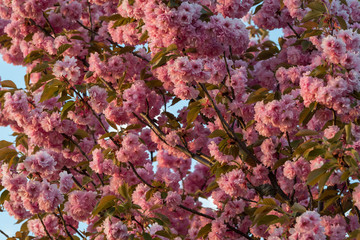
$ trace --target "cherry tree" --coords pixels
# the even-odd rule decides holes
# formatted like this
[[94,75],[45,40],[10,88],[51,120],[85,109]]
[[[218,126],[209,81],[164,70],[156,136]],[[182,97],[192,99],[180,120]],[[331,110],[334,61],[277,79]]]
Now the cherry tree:
[[[358,239],[360,235],[360,187],[359,183],[360,143],[360,1],[354,0],[146,0],[0,0],[0,54],[7,63],[26,67],[25,88],[20,90],[10,79],[0,81],[0,126],[10,126],[16,138],[14,142],[0,141],[0,207],[19,222],[19,232],[10,237],[3,228],[0,232],[9,239],[80,239],[103,240],[128,239],[271,239]],[[284,34],[276,42],[269,40],[269,30],[282,29]],[[213,201],[215,208],[204,205],[202,199]],[[79,223],[87,224],[86,230],[80,230]]]

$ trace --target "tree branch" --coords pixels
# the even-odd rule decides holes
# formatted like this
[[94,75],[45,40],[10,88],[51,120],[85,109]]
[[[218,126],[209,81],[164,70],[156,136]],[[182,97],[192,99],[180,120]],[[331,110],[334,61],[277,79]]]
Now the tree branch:
[[47,236],[52,240],[53,240],[53,239],[47,230],[43,221],[40,215],[41,214],[37,214],[37,216],[39,219],[44,229],[44,231],[45,231]]
[[[217,219],[213,217],[206,214],[204,214],[193,209],[187,207],[183,205],[179,205],[179,207],[196,215],[200,216],[213,220]],[[226,223],[226,225],[230,231],[232,231],[239,234],[244,237],[250,240],[254,239],[248,236],[248,235],[233,227],[228,223]]]
[[[189,150],[184,147],[180,145],[175,145],[174,148],[186,154],[187,156],[192,158],[200,163],[210,167],[213,165],[211,158],[202,154],[201,155],[190,152]],[[149,116],[144,113],[140,113],[140,116],[144,119],[143,123],[144,121],[150,128],[160,139],[162,141],[166,144],[168,145],[168,144],[165,139],[166,136],[161,130],[152,120]],[[141,119],[135,113],[133,114],[139,119]]]
[[10,238],[10,236],[6,234],[6,233],[1,230],[0,229],[0,233],[4,235],[5,237]]
[[62,213],[60,207],[57,207],[60,217],[64,227],[65,231],[71,240],[74,240],[72,236],[68,230],[66,226],[67,225],[64,218],[63,219]]

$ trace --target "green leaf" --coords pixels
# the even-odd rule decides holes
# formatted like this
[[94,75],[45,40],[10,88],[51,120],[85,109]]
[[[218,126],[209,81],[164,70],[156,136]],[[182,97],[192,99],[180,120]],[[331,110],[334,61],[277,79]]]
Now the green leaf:
[[4,140],[1,140],[0,143],[0,149],[7,147],[12,145],[12,143]]
[[150,234],[145,232],[142,234],[144,240],[152,240],[152,238]]
[[352,141],[351,125],[351,123],[350,123],[346,125],[345,126],[346,142],[346,143],[350,144]]
[[71,47],[73,46],[70,44],[63,44],[58,48],[57,53],[57,55],[61,55],[63,53]]
[[122,196],[127,199],[130,199],[129,191],[129,187],[127,183],[125,183],[121,185],[118,190],[121,196]]
[[316,148],[314,149],[309,152],[308,152],[307,156],[303,156],[307,159],[305,160],[312,160],[319,156],[320,156],[326,153],[326,150],[322,148]]
[[323,192],[322,191],[326,183],[331,175],[334,171],[336,169],[334,169],[330,170],[329,172],[327,172],[321,176],[318,183],[319,187],[319,192]]
[[264,225],[270,225],[277,221],[279,218],[278,216],[274,215],[267,215],[260,217],[256,223],[257,226]]
[[78,138],[78,139],[82,139],[88,137],[89,135],[87,132],[81,129],[77,129],[77,130],[74,134],[74,136]]
[[98,139],[102,139],[110,137],[108,138],[112,137],[111,138],[116,136],[117,133],[115,132],[109,132],[104,134]]
[[323,3],[319,1],[313,1],[311,2],[306,6],[313,10],[323,13],[327,12],[326,11],[326,9]]
[[251,104],[256,102],[261,101],[265,99],[268,92],[268,89],[266,88],[261,88],[259,89],[254,92],[250,94],[246,102],[246,104]]
[[278,205],[274,199],[272,198],[266,198],[262,199],[259,203],[260,204],[262,204],[270,206],[278,206]]
[[311,47],[312,45],[312,43],[310,41],[304,40],[301,42],[302,50],[305,51]]
[[305,136],[318,135],[318,132],[316,131],[311,130],[307,129],[303,129],[299,131],[294,135],[300,137]]
[[38,64],[32,69],[31,73],[36,73],[41,72],[48,68],[49,66],[49,64],[45,63],[40,63]]
[[106,195],[108,196],[104,196],[99,202],[95,208],[92,213],[93,216],[95,216],[103,210],[108,208],[114,205],[115,205],[115,203],[114,201],[117,197],[113,195]]
[[139,39],[140,43],[142,43],[146,42],[146,41],[149,37],[147,29],[141,36]]
[[114,21],[124,18],[119,14],[113,14],[115,15],[107,16],[101,16],[98,18],[102,21],[111,22],[109,21]]
[[274,56],[275,56],[276,52],[272,50],[265,50],[261,52],[257,55],[256,60],[259,61],[268,59]]
[[318,145],[318,143],[317,142],[313,142],[311,140],[307,141],[303,143],[294,151],[294,156],[303,154],[306,150],[310,149]]
[[323,174],[326,174],[324,173],[328,170],[327,169],[322,167],[317,169],[316,169],[310,172],[307,178],[307,184],[312,186],[316,184],[319,180]]
[[135,21],[137,20],[133,18],[128,17],[130,18],[125,18],[123,17],[118,20],[116,20],[112,26],[112,28],[116,28],[120,26],[126,25]]
[[0,161],[3,160],[10,160],[10,159],[18,154],[16,150],[9,148],[1,148],[0,151]]
[[155,215],[157,215],[164,223],[169,224],[170,224],[170,221],[168,217],[160,213],[157,213],[156,211]]
[[37,50],[30,52],[24,59],[24,63],[27,64],[31,63],[36,60],[42,58],[44,55],[44,51],[42,50]]
[[318,36],[322,34],[324,32],[321,30],[312,30],[308,31],[305,31],[303,35],[303,38],[307,38],[313,36]]
[[206,189],[205,192],[210,193],[211,192],[219,187],[217,182],[215,181],[214,181],[210,183]]
[[215,130],[207,137],[212,138],[219,137],[226,138],[227,136],[226,132],[223,130],[217,129]]
[[328,72],[328,68],[325,66],[322,65],[318,66],[311,72],[309,76],[315,77],[317,78],[321,78],[325,77],[325,76]]
[[197,235],[196,239],[206,238],[208,234],[209,233],[210,233],[212,225],[213,224],[209,223],[207,224],[199,230],[198,234]]
[[17,89],[17,87],[15,83],[13,81],[9,80],[2,80],[4,81],[0,81],[1,86],[3,87]]
[[253,14],[256,14],[259,10],[260,12],[261,7],[262,9],[263,4],[258,5],[255,9],[255,10]]
[[41,102],[45,101],[51,98],[56,96],[57,94],[55,93],[59,92],[61,86],[64,83],[58,80],[55,79],[49,82],[45,85],[44,90],[40,99],[40,103]]
[[7,200],[9,200],[10,196],[9,192],[8,190],[4,190],[1,195],[0,198],[0,204],[2,204]]
[[55,76],[51,74],[47,74],[45,75],[37,82],[32,86],[31,91],[35,91],[40,88],[43,84],[43,83],[47,81],[55,78]]
[[299,124],[306,125],[312,118],[315,113],[315,111],[311,111],[308,107],[304,108],[302,112],[300,113],[299,120]]
[[73,101],[69,101],[65,103],[62,109],[61,114],[61,120],[64,120],[67,116],[68,112],[71,111],[74,107],[75,106],[75,102]]
[[306,208],[298,203],[295,202],[292,207],[291,206],[292,211],[300,213],[302,213],[306,212]]
[[308,12],[302,20],[302,22],[306,22],[313,19],[316,19],[322,16],[324,14],[320,11],[313,10],[309,12]]
[[84,77],[84,79],[90,78],[94,73],[93,71],[87,71]]
[[193,106],[195,107],[191,108],[187,115],[187,124],[189,125],[193,122],[194,122],[198,115],[199,115],[201,108],[200,106]]
[[336,16],[337,21],[338,19],[338,23],[339,23],[341,28],[345,30],[348,28],[345,20],[340,16]]

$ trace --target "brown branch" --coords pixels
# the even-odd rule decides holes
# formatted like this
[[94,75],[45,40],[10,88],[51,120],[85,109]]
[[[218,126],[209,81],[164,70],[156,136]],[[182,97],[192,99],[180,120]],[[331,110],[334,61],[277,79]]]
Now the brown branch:
[[67,225],[73,229],[73,230],[77,232],[77,234],[78,234],[84,239],[86,239],[86,237],[79,232],[75,227],[69,224]]
[[[72,179],[78,187],[82,190],[87,190],[83,185],[82,187],[82,183],[81,185],[73,175],[72,178]],[[69,169],[65,166],[62,168],[64,169],[69,173],[71,173]]]
[[138,173],[136,169],[132,163],[130,162],[128,162],[128,163],[136,176],[146,185],[151,188],[154,188],[154,186],[153,186],[144,180]]
[[208,99],[209,99],[212,106],[220,120],[223,127],[228,136],[236,142],[239,147],[246,155],[245,157],[250,159],[249,165],[250,164],[254,166],[257,164],[255,163],[260,163],[260,161],[256,158],[254,154],[249,151],[245,143],[238,138],[238,137],[225,120],[220,111],[217,107],[214,101],[207,90],[204,84],[200,83],[199,84],[201,88],[204,92]]
[[[85,29],[96,35],[100,35],[99,34],[91,29],[84,25],[79,21],[77,20],[76,22]],[[149,60],[140,55],[135,52],[131,52],[131,54],[147,62],[149,62]],[[125,48],[121,46],[109,38],[106,38],[107,41],[112,44],[119,48]]]
[[[212,106],[220,120],[223,127],[229,137],[235,141],[241,150],[245,153],[245,158],[251,160],[246,163],[248,163],[254,165],[261,163],[253,153],[249,150],[244,142],[240,140],[234,131],[233,131],[225,120],[220,111],[217,107],[214,101],[203,83],[199,83],[200,86],[209,100]],[[275,176],[271,169],[267,169],[269,170],[268,178],[269,177],[271,183],[275,190],[279,193],[281,197],[287,200],[289,200],[289,198],[282,190],[278,184]]]
[[4,235],[5,237],[10,238],[10,236],[6,234],[6,233],[1,230],[0,229],[0,233]]
[[[90,160],[87,155],[81,148],[78,144],[78,143],[74,141],[71,137],[66,135],[67,134],[62,134],[65,138],[72,142],[79,150],[82,155],[86,158],[89,163],[90,161]],[[102,185],[103,187],[104,185],[104,183],[102,179],[98,173],[96,173],[97,176]]]
[[45,231],[47,236],[52,240],[53,240],[53,239],[47,230],[43,221],[40,215],[41,214],[37,214],[38,219],[39,218],[42,225],[44,229],[44,231]]
[[54,39],[56,38],[53,36],[47,31],[42,27],[40,25],[36,24],[36,22],[32,19],[28,19],[32,25],[36,26],[38,28],[44,33]]
[[[211,167],[213,164],[210,157],[206,156],[202,154],[197,154],[193,153],[184,147],[180,145],[175,145],[174,148],[186,154],[187,156],[192,158],[200,163],[205,165],[209,167]],[[154,133],[159,137],[161,141],[168,145],[168,144],[165,139],[166,136],[161,130],[153,121],[149,116],[144,113],[140,113],[140,115],[144,120],[141,122],[145,122],[147,126],[149,126]],[[135,113],[133,113],[138,119],[142,120],[142,119],[138,117]]]
[[43,11],[43,17],[45,18],[46,22],[49,26],[54,35],[53,39],[54,38],[55,39],[56,38],[56,34],[54,29],[46,16],[46,15]]
[[292,24],[287,23],[287,24],[296,36],[299,40],[301,37],[295,30],[291,25]]
[[74,240],[72,236],[68,230],[66,226],[67,225],[64,218],[63,219],[62,213],[60,207],[57,207],[60,217],[64,227],[66,233],[69,237],[71,240]]
[[[183,205],[179,205],[179,207],[196,215],[200,216],[213,220],[217,219],[213,217],[206,214],[204,214],[193,209],[187,207]],[[239,234],[244,237],[250,240],[254,239],[250,237],[246,234],[242,232],[234,227],[233,227],[228,223],[226,223],[226,225],[230,231],[232,231]]]

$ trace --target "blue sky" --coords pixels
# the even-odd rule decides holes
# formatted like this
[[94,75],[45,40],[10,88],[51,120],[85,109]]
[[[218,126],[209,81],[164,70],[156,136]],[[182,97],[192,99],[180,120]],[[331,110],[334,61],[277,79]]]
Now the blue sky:
[[[0,60],[0,74],[1,80],[10,80],[14,81],[19,88],[24,86],[24,76],[26,72],[25,68],[20,66],[16,66],[12,65]],[[11,217],[5,212],[0,212],[0,229],[12,237],[18,229],[19,229],[21,225],[14,225],[16,221],[15,219]],[[10,128],[6,127],[0,127],[0,140],[5,140],[11,141],[15,138],[11,136],[12,132]],[[6,238],[2,235],[0,235],[0,240],[5,240]]]

